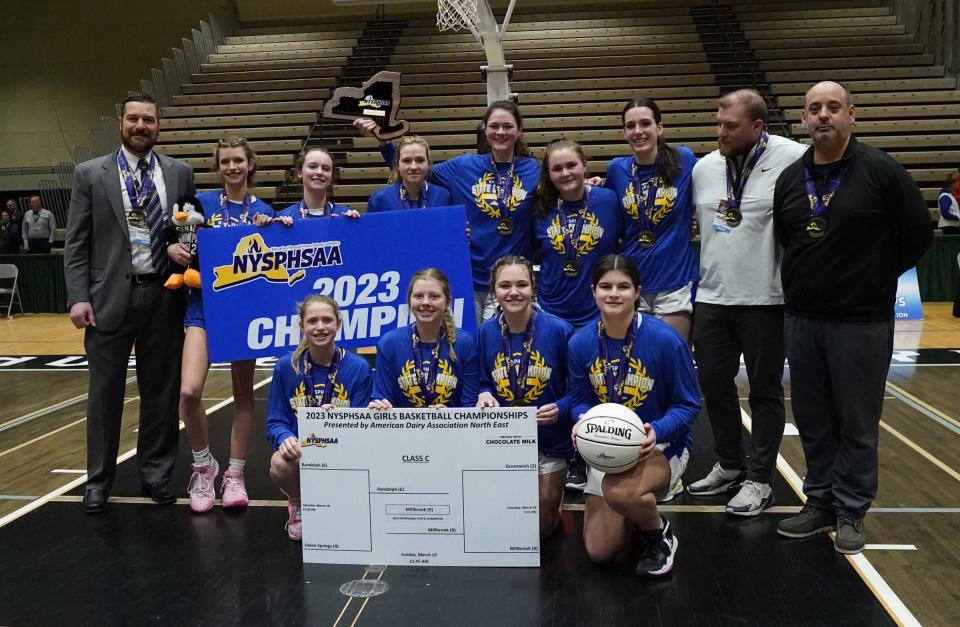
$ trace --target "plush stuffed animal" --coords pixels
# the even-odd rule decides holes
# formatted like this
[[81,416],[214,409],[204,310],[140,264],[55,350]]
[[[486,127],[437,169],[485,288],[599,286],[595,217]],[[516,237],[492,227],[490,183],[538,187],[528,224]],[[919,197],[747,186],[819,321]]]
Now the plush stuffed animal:
[[197,229],[205,227],[205,218],[202,205],[195,196],[184,196],[173,207],[172,224],[168,226],[168,236],[167,241],[180,243],[186,246],[192,256],[192,261],[188,267],[174,265],[174,271],[165,283],[165,287],[172,290],[180,289],[184,285],[194,288],[200,288],[201,283],[200,278],[197,242]]

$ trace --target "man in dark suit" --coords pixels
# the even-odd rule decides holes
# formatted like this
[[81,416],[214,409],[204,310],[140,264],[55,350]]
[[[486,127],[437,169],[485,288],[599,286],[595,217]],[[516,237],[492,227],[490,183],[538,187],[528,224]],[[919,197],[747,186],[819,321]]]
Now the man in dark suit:
[[140,401],[139,429],[137,447],[143,494],[164,505],[176,501],[167,486],[177,451],[179,386],[185,304],[183,292],[163,288],[171,263],[188,264],[190,255],[180,244],[166,245],[162,231],[178,198],[194,194],[193,173],[189,165],[153,152],[159,130],[160,109],[152,97],[135,93],[124,101],[119,122],[122,144],[119,150],[76,166],[64,249],[66,281],[72,324],[85,330],[84,344],[89,364],[89,389],[87,411],[87,481],[83,502],[84,513],[105,512],[115,474],[130,348],[136,345],[136,369]]

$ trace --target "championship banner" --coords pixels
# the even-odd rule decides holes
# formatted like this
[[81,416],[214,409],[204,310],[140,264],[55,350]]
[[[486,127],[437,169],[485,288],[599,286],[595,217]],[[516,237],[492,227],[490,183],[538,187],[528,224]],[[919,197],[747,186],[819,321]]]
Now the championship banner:
[[895,305],[895,320],[924,320],[916,267],[909,269],[899,277]]
[[454,301],[452,309],[457,326],[475,332],[473,293],[464,206],[455,206],[366,214],[357,219],[342,217],[299,220],[289,227],[276,223],[264,227],[246,226],[200,229],[198,233],[205,318],[209,354],[211,361],[235,361],[279,355],[296,347],[301,337],[296,304],[312,293],[331,295],[341,309],[342,327],[337,339],[339,345],[349,348],[374,346],[382,334],[412,321],[406,301],[408,283],[415,272],[426,267],[438,267],[449,277]]

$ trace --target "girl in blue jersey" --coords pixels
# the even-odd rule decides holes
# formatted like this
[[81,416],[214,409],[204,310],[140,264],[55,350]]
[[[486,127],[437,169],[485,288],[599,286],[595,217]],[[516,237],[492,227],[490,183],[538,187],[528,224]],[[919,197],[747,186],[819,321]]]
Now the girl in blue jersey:
[[426,268],[415,273],[409,285],[407,303],[416,320],[413,324],[392,330],[381,337],[377,346],[374,387],[369,408],[382,410],[395,407],[474,407],[477,400],[479,376],[475,338],[469,333],[455,327],[450,308],[453,302],[447,277],[443,272],[435,268]]
[[367,212],[372,213],[414,208],[439,207],[451,205],[450,191],[440,185],[427,183],[427,177],[431,168],[429,146],[426,140],[417,135],[406,135],[397,142],[392,171],[388,182],[392,184],[376,192],[370,197],[367,207]]
[[625,231],[621,252],[636,262],[642,282],[640,309],[654,314],[675,328],[685,340],[689,338],[694,290],[699,278],[698,262],[690,244],[693,210],[691,177],[696,158],[691,150],[684,146],[671,147],[663,138],[662,116],[658,106],[652,99],[638,98],[627,103],[622,112],[623,136],[634,152],[631,156],[613,159],[608,166],[604,185],[617,193],[624,213]]
[[[181,369],[180,412],[193,454],[193,471],[188,488],[191,509],[198,513],[209,511],[214,505],[214,481],[219,472],[219,466],[209,449],[206,413],[202,404],[202,392],[209,367],[202,293],[201,289],[191,289],[188,293],[188,303],[184,325],[186,329]],[[203,207],[206,224],[210,227],[227,227],[249,224],[265,225],[273,220],[274,212],[270,206],[250,194],[247,187],[253,182],[256,170],[256,155],[248,142],[241,138],[221,139],[215,151],[214,168],[222,178],[223,188],[217,191],[198,193],[197,198]],[[231,363],[231,368],[235,413],[232,429],[229,466],[223,477],[221,488],[224,507],[245,507],[248,502],[244,478],[244,470],[250,432],[254,417],[253,388],[254,360]]]
[[535,243],[544,253],[540,269],[540,285],[538,291],[538,303],[543,310],[555,315],[578,328],[592,321],[597,314],[591,294],[590,275],[595,261],[606,254],[616,252],[622,233],[622,219],[617,195],[611,189],[587,186],[584,180],[586,161],[582,148],[574,142],[560,138],[547,146],[541,165],[541,177],[535,209],[534,228]]
[[267,407],[266,432],[274,450],[271,460],[270,476],[289,498],[286,529],[290,540],[302,540],[299,464],[302,453],[298,431],[296,407],[321,407],[327,409],[347,407],[366,407],[369,400],[372,382],[371,369],[365,360],[353,353],[336,346],[335,338],[342,324],[338,305],[329,296],[313,294],[299,305],[301,340],[296,350],[281,357],[275,366]]
[[305,148],[297,157],[294,166],[294,174],[303,184],[303,198],[285,208],[278,216],[278,220],[288,225],[293,221],[305,219],[343,215],[352,218],[359,218],[359,212],[342,205],[335,204],[330,198],[334,181],[334,165],[332,157],[327,149],[320,147]]
[[642,576],[665,576],[672,568],[677,542],[668,522],[658,512],[657,501],[683,490],[680,478],[686,466],[692,441],[691,427],[700,410],[698,389],[691,355],[686,343],[668,326],[653,316],[636,312],[636,302],[640,297],[639,273],[633,261],[626,256],[608,255],[597,262],[591,278],[594,298],[600,313],[600,320],[575,332],[568,347],[569,387],[573,405],[572,414],[578,421],[591,406],[606,402],[619,403],[635,411],[644,423],[646,436],[641,445],[639,462],[633,469],[617,474],[604,474],[591,467],[588,471],[583,536],[588,555],[595,563],[612,560],[625,547],[630,521],[636,523],[641,531],[640,559],[635,571]]
[[[490,149],[489,153],[459,156],[434,166],[428,180],[449,189],[453,203],[464,205],[470,230],[470,248],[475,294],[475,308],[478,322],[490,318],[494,312],[494,300],[487,290],[490,270],[497,259],[507,255],[530,256],[533,199],[539,176],[538,162],[531,154],[523,139],[523,121],[517,105],[510,101],[498,101],[489,105],[483,119],[484,137]],[[356,120],[355,125],[365,136],[371,136],[376,123],[371,120]],[[387,164],[392,163],[393,145],[388,143],[382,147]]]
[[480,364],[480,391],[477,407],[498,407],[502,406],[537,407],[539,462],[540,535],[545,538],[553,532],[558,524],[568,461],[574,454],[569,437],[570,398],[566,396],[566,347],[573,328],[561,319],[534,307],[535,284],[532,264],[524,257],[507,256],[497,261],[491,273],[490,289],[503,311],[499,316],[486,322],[480,327],[477,338]]

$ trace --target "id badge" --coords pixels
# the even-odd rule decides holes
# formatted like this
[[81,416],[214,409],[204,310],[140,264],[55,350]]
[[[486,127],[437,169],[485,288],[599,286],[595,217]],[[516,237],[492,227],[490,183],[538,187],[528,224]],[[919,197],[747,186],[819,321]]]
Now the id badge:
[[730,233],[732,229],[727,225],[726,216],[728,209],[728,204],[726,199],[724,199],[719,202],[712,224],[712,229],[719,232]]
[[150,247],[150,234],[148,229],[140,227],[131,226],[129,228],[132,242],[137,245],[140,246]]

